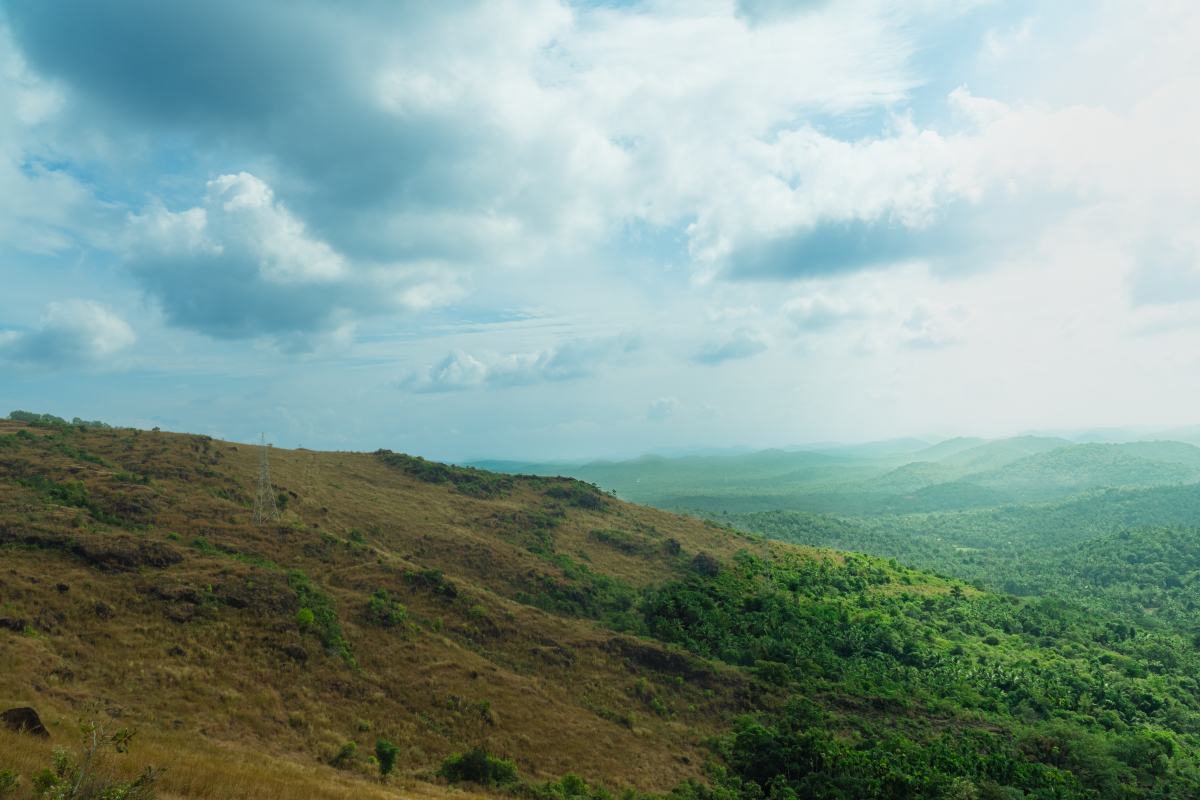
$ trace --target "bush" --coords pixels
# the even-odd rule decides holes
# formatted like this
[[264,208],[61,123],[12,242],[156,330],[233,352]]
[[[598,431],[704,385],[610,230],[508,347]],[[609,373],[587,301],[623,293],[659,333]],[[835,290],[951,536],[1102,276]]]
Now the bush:
[[343,636],[333,600],[310,581],[304,573],[297,569],[288,574],[288,584],[295,593],[299,609],[297,613],[297,622],[302,631],[310,631],[316,634],[328,651],[339,656],[348,664],[355,665],[355,660],[349,644]]
[[476,747],[466,752],[451,755],[443,761],[439,774],[450,782],[469,781],[485,786],[499,786],[515,783],[518,778],[516,765],[510,760],[494,757],[481,747]]
[[386,739],[380,738],[376,740],[375,749],[375,756],[378,763],[381,777],[385,777],[393,771],[397,755],[399,750],[398,746]]
[[400,624],[406,619],[407,613],[405,607],[390,596],[386,590],[381,589],[374,592],[368,604],[366,615],[368,621],[376,625],[387,628],[394,627]]
[[[537,787],[530,787],[530,794],[537,800],[600,800],[600,798],[611,800],[612,795],[602,788],[590,786],[582,777],[569,772],[556,782],[549,782]],[[631,790],[627,793],[627,797],[640,797]]]
[[306,631],[314,624],[315,616],[312,610],[308,608],[300,608],[297,613],[297,623],[301,631]]
[[605,508],[605,503],[601,491],[595,485],[574,481],[564,485],[552,486],[544,491],[544,496],[563,501],[576,507],[588,510],[600,510]]
[[[126,753],[134,733],[123,728],[110,735],[95,723],[86,723],[80,729],[84,745],[79,756],[61,747],[55,748],[51,767],[42,770],[33,776],[31,782],[37,797],[47,800],[153,800],[154,788],[159,772],[149,766],[130,782],[123,782],[110,779],[103,774],[108,752]],[[15,773],[0,770],[0,795],[13,791],[18,780]],[[5,780],[10,784],[5,788]]]

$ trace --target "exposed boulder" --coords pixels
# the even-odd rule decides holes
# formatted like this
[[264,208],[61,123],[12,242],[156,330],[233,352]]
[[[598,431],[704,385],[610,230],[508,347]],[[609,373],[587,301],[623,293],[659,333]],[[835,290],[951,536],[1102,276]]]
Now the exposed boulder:
[[0,713],[0,724],[13,731],[22,732],[49,739],[49,734],[36,711],[31,707],[16,707]]

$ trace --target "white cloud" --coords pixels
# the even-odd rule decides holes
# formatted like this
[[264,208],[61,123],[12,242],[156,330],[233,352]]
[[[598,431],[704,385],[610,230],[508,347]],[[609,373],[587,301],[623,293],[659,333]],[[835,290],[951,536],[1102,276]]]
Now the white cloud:
[[129,218],[124,253],[126,264],[151,296],[161,304],[170,322],[221,338],[269,337],[291,351],[311,349],[316,340],[331,335],[343,337],[358,317],[433,307],[455,295],[454,277],[431,263],[353,263],[316,236],[276,198],[269,184],[246,172],[221,176],[207,183],[204,205],[173,212],[159,205]]
[[244,172],[219,177],[208,182],[205,206],[173,213],[160,206],[143,215],[131,217],[131,250],[149,249],[167,258],[180,254],[219,259],[230,258],[244,259],[256,266],[258,277],[268,283],[331,283],[347,278],[348,269],[345,259],[325,243],[311,237],[302,223],[275,199],[272,189],[256,176]]
[[21,365],[49,368],[101,365],[134,344],[136,337],[132,329],[122,318],[98,303],[84,300],[68,300],[51,303],[47,306],[37,327],[32,330],[0,332],[0,360]]
[[625,335],[611,338],[588,340],[573,340],[539,350],[504,354],[482,353],[475,355],[460,349],[454,350],[443,359],[427,368],[410,372],[396,383],[399,389],[416,393],[439,393],[474,389],[522,386],[546,382],[571,380],[591,376],[608,363],[625,358],[640,346],[636,337]]

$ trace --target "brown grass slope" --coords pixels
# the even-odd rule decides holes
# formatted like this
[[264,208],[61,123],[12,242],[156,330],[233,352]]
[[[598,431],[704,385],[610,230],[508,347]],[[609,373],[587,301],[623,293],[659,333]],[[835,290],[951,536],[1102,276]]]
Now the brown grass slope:
[[[197,436],[121,429],[42,428],[0,421],[0,708],[33,704],[51,728],[53,743],[0,733],[0,753],[25,773],[45,763],[51,743],[71,744],[78,719],[98,719],[139,729],[139,745],[123,770],[148,762],[168,768],[160,784],[165,797],[346,797],[467,795],[439,784],[436,771],[445,755],[479,744],[514,760],[525,778],[556,778],[569,770],[615,789],[665,790],[700,773],[706,739],[768,690],[738,672],[611,629],[590,619],[542,610],[560,602],[590,609],[598,589],[579,565],[632,591],[682,575],[700,552],[724,558],[739,549],[768,546],[694,520],[620,502],[572,480],[491,476],[378,454],[271,451],[271,475],[284,508],[275,523],[253,525],[250,508],[258,473],[258,449]],[[372,779],[364,758],[349,771],[326,766],[345,742],[355,741],[364,757],[379,735],[400,744],[396,777],[386,788]],[[370,600],[380,589],[405,606],[407,618],[390,628],[371,621]],[[301,627],[300,607],[333,608],[334,625]],[[645,680],[669,712],[646,707]]]

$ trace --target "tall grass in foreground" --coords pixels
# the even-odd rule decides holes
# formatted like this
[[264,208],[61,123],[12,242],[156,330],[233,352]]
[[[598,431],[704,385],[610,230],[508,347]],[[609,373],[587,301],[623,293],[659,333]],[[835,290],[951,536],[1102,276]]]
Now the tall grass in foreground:
[[[307,765],[257,752],[240,752],[199,743],[190,738],[163,736],[141,738],[140,734],[135,745],[126,753],[112,754],[102,765],[109,779],[132,782],[148,765],[160,770],[154,785],[156,800],[261,800],[265,798],[311,798],[315,800],[372,800],[376,798],[438,798],[452,796],[466,800],[484,796],[396,778],[384,785],[319,764]],[[0,769],[12,769],[22,776],[16,792],[3,797],[24,799],[34,797],[32,777],[53,764],[55,747],[75,748],[78,743],[58,733],[50,740],[0,730]]]

